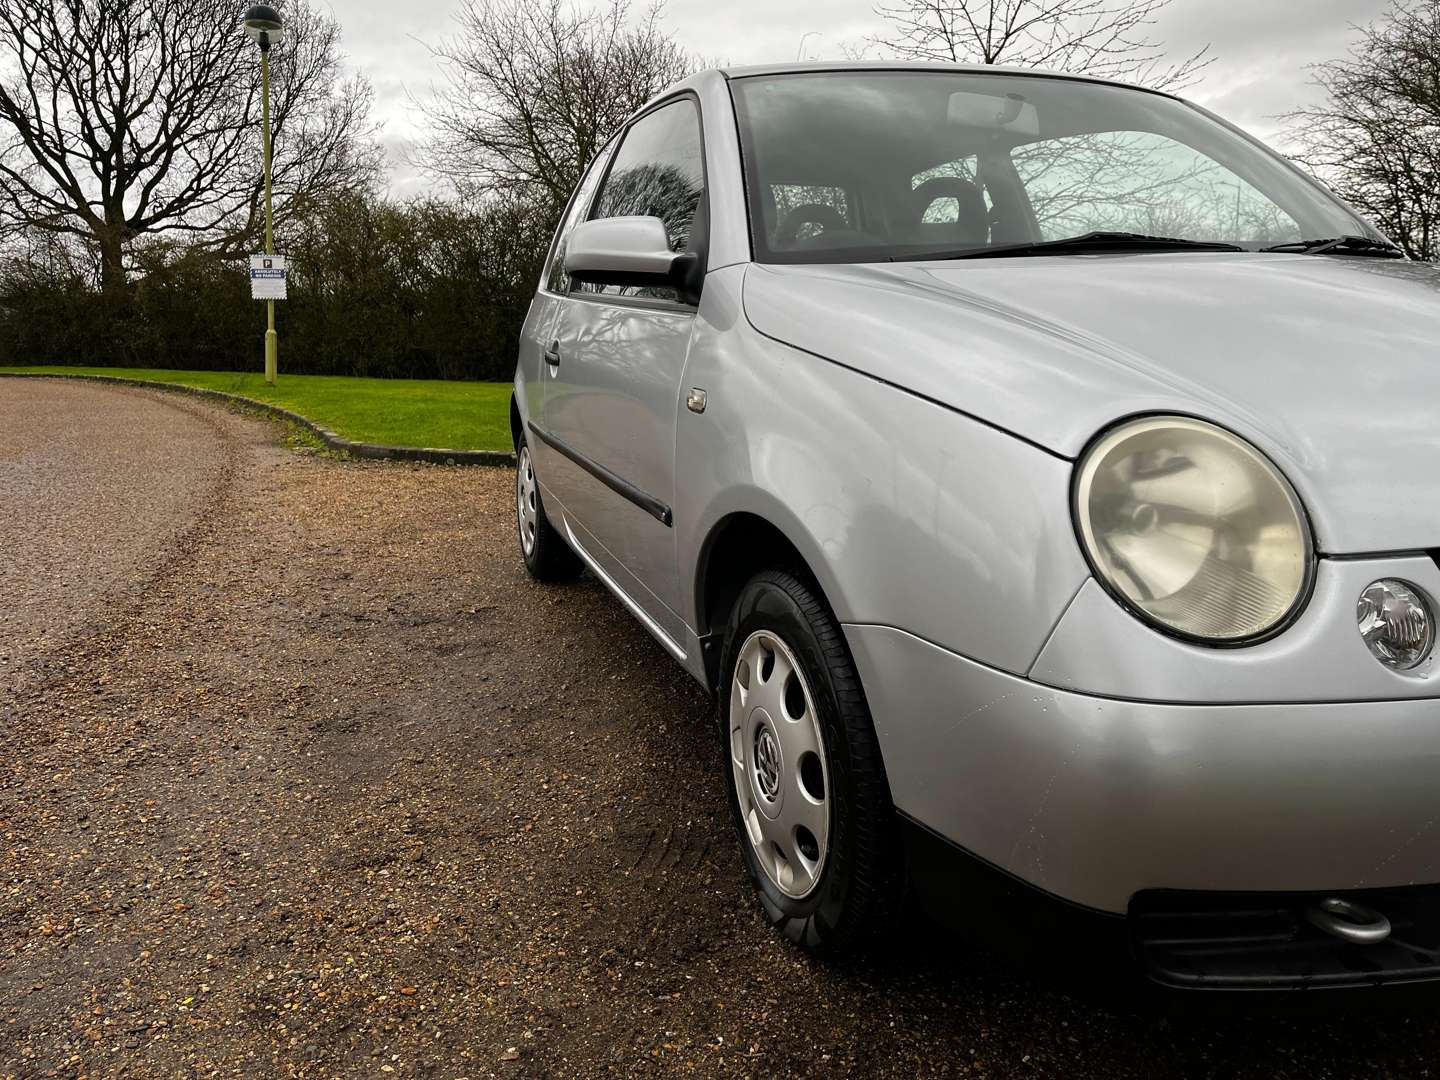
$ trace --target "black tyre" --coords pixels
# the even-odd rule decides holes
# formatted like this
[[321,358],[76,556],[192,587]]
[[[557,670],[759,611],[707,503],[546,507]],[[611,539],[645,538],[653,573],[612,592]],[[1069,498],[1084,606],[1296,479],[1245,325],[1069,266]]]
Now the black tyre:
[[720,724],[729,794],[745,863],[768,916],[788,938],[815,952],[836,958],[852,953],[892,921],[900,891],[902,867],[889,788],[873,726],[858,676],[836,620],[812,587],[788,572],[768,571],[755,576],[742,590],[730,617],[721,669]]
[[562,536],[550,522],[544,508],[529,449],[525,439],[522,435],[517,445],[516,492],[517,529],[522,555],[528,571],[537,580],[550,582],[574,579],[582,569],[581,561]]

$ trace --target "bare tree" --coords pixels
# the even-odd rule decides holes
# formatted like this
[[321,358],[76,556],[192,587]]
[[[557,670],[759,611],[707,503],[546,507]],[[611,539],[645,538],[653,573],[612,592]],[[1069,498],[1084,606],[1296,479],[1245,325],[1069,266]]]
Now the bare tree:
[[[78,237],[98,250],[102,281],[108,293],[124,287],[127,246],[138,237],[184,232],[212,246],[235,246],[254,235],[260,196],[259,82],[257,56],[237,26],[235,6],[216,0],[0,0],[0,226]],[[366,127],[370,90],[360,81],[340,82],[337,24],[297,0],[286,13],[287,41],[272,52],[272,120],[274,125],[276,190],[281,213],[308,197],[369,180],[380,160]]]
[[1298,157],[1371,218],[1415,259],[1440,260],[1440,0],[1397,0],[1391,10],[1377,22],[1360,30],[1360,38],[1348,57],[1317,67],[1317,82],[1328,95],[1325,104],[1290,115],[1292,132],[1301,148]]
[[660,26],[661,8],[653,5],[632,23],[628,0],[611,0],[608,7],[586,10],[568,7],[560,0],[462,0],[458,35],[434,49],[445,68],[447,82],[423,108],[436,134],[420,151],[417,164],[451,181],[464,194],[502,193],[540,202],[552,208],[563,207],[593,157],[631,112],[660,90],[692,70],[693,62]]
[[1097,231],[1125,231],[1209,241],[1277,243],[1302,239],[1297,224],[1247,182],[1219,162],[1155,132],[1107,131],[1047,139],[1016,147],[1011,155],[1045,239],[1055,239]]
[[1121,80],[1159,88],[1176,89],[1190,83],[1209,62],[1208,46],[1180,63],[1167,63],[1164,47],[1149,36],[1157,16],[1171,0],[899,0],[875,11],[890,24],[890,34],[870,39],[873,45],[904,59],[1033,67]]

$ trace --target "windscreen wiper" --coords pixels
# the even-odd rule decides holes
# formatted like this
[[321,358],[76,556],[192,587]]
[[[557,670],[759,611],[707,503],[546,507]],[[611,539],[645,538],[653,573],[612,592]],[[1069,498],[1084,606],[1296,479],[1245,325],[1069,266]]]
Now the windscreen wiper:
[[951,260],[1083,254],[1189,251],[1237,252],[1246,250],[1234,244],[1196,241],[1126,232],[1096,231],[1079,236],[1052,241],[965,248],[945,251],[891,256],[889,261]]
[[1404,250],[1391,242],[1355,235],[1348,235],[1335,238],[1305,240],[1266,247],[1261,251],[1273,253],[1293,253],[1313,255],[1329,254],[1362,256],[1384,258],[1406,258]]

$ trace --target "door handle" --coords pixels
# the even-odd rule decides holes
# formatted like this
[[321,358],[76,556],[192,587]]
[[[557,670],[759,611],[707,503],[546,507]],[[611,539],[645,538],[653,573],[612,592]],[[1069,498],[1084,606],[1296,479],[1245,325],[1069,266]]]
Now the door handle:
[[560,343],[556,339],[550,346],[545,349],[543,354],[545,362],[552,367],[558,367],[561,359],[560,350]]

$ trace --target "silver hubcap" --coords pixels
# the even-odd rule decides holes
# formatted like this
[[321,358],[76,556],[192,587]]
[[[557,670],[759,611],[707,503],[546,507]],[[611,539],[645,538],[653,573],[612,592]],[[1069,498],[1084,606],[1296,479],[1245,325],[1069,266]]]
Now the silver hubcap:
[[538,514],[538,498],[534,473],[528,446],[522,446],[519,451],[517,463],[517,479],[516,483],[518,527],[523,550],[527,556],[531,554],[535,545]]
[[784,642],[767,630],[751,633],[739,650],[731,691],[729,715],[729,742],[735,787],[746,834],[764,873],[783,894],[801,900],[813,891],[822,873],[827,851],[830,813],[828,773],[820,728],[809,687],[796,659]]

